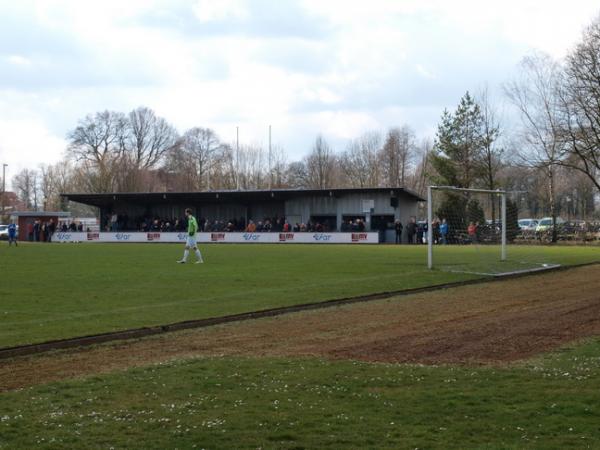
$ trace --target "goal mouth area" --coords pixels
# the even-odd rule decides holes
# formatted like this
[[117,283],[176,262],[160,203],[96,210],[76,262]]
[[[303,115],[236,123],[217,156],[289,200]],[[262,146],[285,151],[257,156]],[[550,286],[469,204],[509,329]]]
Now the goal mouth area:
[[[524,268],[513,268],[503,271],[483,271],[475,269],[463,268],[454,268],[442,266],[436,268],[439,270],[454,273],[468,274],[488,277],[497,278],[516,276],[555,270],[561,267],[561,264],[556,264],[540,263],[530,267]],[[529,263],[521,263],[524,264],[531,264]],[[502,263],[498,262],[500,266]]]

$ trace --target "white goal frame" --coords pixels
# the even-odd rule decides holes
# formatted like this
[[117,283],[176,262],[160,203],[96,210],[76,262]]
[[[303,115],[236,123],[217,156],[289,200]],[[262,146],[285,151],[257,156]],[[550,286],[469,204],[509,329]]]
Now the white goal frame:
[[506,196],[507,192],[502,190],[489,190],[481,189],[459,188],[451,186],[428,186],[427,191],[427,223],[428,227],[427,234],[428,256],[428,269],[433,269],[433,227],[431,226],[433,222],[433,210],[432,191],[436,190],[443,191],[468,192],[494,194],[501,196],[501,250],[500,260],[505,261],[507,257],[507,253],[506,249],[507,239],[506,231],[507,227],[506,216]]

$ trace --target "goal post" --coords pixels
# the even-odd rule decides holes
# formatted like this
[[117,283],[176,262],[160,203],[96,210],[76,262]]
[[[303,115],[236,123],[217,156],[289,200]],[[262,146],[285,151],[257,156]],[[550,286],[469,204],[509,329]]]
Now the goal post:
[[426,223],[427,265],[429,269],[434,269],[482,275],[497,276],[546,269],[558,266],[552,262],[553,257],[547,249],[531,241],[520,227],[519,220],[532,214],[531,210],[527,209],[527,193],[502,190],[463,188],[448,186],[427,186],[427,219]]

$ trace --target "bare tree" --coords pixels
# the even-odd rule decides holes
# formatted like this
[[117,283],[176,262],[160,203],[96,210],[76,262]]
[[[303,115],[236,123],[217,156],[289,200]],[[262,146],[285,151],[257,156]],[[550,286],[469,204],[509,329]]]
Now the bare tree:
[[87,161],[95,164],[100,165],[110,158],[120,154],[124,151],[126,143],[127,123],[127,119],[124,114],[117,112],[105,111],[96,113],[94,116],[89,115],[79,122],[76,128],[68,133],[69,144],[68,149],[71,156],[78,161]]
[[565,135],[569,142],[569,157],[560,160],[560,164],[583,173],[600,191],[600,15],[584,33],[583,39],[567,57],[562,86],[561,97],[564,110],[564,123]]
[[68,161],[61,161],[52,165],[41,165],[39,169],[39,189],[43,202],[44,210],[65,210],[67,206],[60,194],[72,191],[74,175],[71,165]]
[[169,149],[173,147],[177,139],[177,133],[174,127],[169,124],[165,119],[156,116],[154,112],[150,109],[145,107],[139,107],[129,113],[127,144],[127,153],[137,169],[150,169],[155,167],[161,160]]
[[308,171],[306,165],[304,161],[297,161],[289,164],[286,171],[285,176],[286,183],[289,187],[294,188],[309,188]]
[[267,163],[268,157],[262,147],[254,145],[245,145],[240,147],[238,168],[240,180],[240,187],[244,189],[261,189],[266,188],[267,180]]
[[211,183],[211,172],[220,159],[220,153],[224,148],[215,132],[208,128],[194,127],[184,133],[179,144],[184,152],[188,154],[194,163],[197,179],[197,184],[196,189],[200,190],[205,189],[210,189]]
[[521,70],[520,77],[505,85],[505,92],[508,98],[520,113],[521,121],[520,133],[522,148],[519,154],[522,163],[544,171],[547,176],[551,215],[553,219],[553,241],[556,241],[555,169],[565,155],[565,142],[561,134],[561,105],[559,96],[560,68],[557,63],[545,54],[536,53],[532,56],[524,58],[520,66]]
[[165,156],[164,164],[162,168],[162,177],[164,181],[164,189],[167,191],[176,191],[180,192],[197,190],[197,179],[196,166],[194,157],[183,149],[180,139],[179,144],[170,149]]
[[38,175],[35,170],[28,169],[24,169],[12,178],[12,184],[16,192],[18,198],[25,204],[28,209],[38,210],[38,201],[37,203],[38,195],[38,184],[37,186]]
[[411,159],[415,152],[415,138],[413,130],[409,126],[404,126],[399,128],[393,128],[389,130],[387,135],[386,140],[380,153],[380,157],[385,185],[396,187],[400,186],[405,187],[410,169]]
[[307,183],[308,187],[322,189],[332,186],[334,180],[335,162],[336,159],[331,148],[320,134],[316,139],[311,153],[306,157],[304,162],[306,167],[307,177]]
[[285,176],[288,166],[286,153],[283,147],[279,146],[273,146],[271,153],[271,173],[269,174],[270,178],[270,183],[272,188],[282,188],[287,187]]
[[71,158],[80,163],[80,169],[85,170],[90,178],[89,188],[94,192],[110,192],[114,190],[115,184],[113,169],[117,161],[125,151],[128,121],[124,114],[116,112],[105,111],[90,115],[80,121],[77,127],[68,134],[68,151]]
[[350,142],[347,149],[339,158],[341,170],[344,175],[344,183],[352,187],[377,187],[380,183],[380,167],[379,154],[381,147],[381,138],[379,134],[375,132],[369,132]]
[[425,138],[417,147],[416,153],[418,161],[412,175],[407,178],[407,184],[404,186],[412,189],[423,196],[426,195],[428,185],[434,177],[432,174],[434,170],[431,164],[431,156],[434,146],[431,140]]
[[[498,139],[500,135],[500,124],[497,115],[497,113],[490,100],[489,92],[486,86],[480,93],[477,100],[481,112],[482,120],[482,152],[481,157],[482,173],[485,189],[495,190],[498,186],[497,175],[503,164],[502,158],[504,151],[502,147],[498,145]],[[493,201],[491,204],[491,217],[492,221],[496,221],[496,206]]]

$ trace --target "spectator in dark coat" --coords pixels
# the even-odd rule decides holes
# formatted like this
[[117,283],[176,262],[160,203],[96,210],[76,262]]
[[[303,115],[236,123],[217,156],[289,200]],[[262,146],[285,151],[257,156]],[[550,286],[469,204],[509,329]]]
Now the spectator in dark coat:
[[395,243],[397,244],[401,244],[402,238],[403,225],[400,220],[396,220],[394,227],[395,231]]
[[415,237],[417,229],[417,227],[416,222],[414,217],[411,217],[409,222],[406,227],[407,231],[408,243],[410,244],[414,244],[415,242]]

